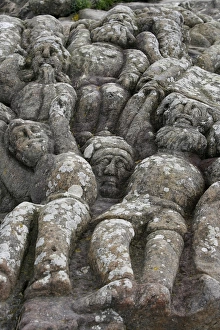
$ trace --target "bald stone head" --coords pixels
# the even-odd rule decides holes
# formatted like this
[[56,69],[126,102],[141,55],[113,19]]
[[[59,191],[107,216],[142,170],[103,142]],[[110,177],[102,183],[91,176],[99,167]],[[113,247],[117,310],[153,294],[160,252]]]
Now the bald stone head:
[[52,134],[50,131],[48,126],[44,124],[32,121],[19,119],[13,119],[10,123],[6,132],[6,138],[8,145],[9,150],[15,155],[15,157],[25,165],[29,167],[35,167],[37,163],[45,154],[53,152],[53,144],[51,138]]

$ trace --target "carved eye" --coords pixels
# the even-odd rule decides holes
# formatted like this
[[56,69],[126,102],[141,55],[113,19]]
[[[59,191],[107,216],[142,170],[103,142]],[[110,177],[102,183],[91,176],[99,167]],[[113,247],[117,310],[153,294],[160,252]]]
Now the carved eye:
[[17,139],[22,138],[27,136],[27,134],[25,130],[21,130],[16,133],[16,137]]
[[31,126],[30,128],[33,133],[39,133],[41,130],[39,127],[35,126]]
[[125,169],[126,168],[126,164],[123,162],[125,161],[119,160],[116,162],[116,167],[120,169]]
[[106,158],[103,159],[98,163],[104,166],[108,166],[111,160]]

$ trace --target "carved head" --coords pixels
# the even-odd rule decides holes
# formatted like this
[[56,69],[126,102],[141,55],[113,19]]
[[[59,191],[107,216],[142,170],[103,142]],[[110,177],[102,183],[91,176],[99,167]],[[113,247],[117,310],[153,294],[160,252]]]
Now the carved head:
[[[30,57],[33,70],[36,76],[41,75],[41,66],[46,64],[51,66],[54,70],[54,74],[57,81],[63,81],[62,75],[66,76],[65,74],[68,70],[70,63],[70,55],[63,45],[61,38],[55,35],[50,35],[47,30],[43,32],[41,31],[39,36],[34,44],[31,44],[29,52],[30,53],[29,57]],[[61,79],[60,77],[61,74]]]
[[48,153],[51,153],[53,150],[52,134],[47,125],[40,123],[32,121],[19,119],[16,119],[11,121],[6,132],[6,140],[8,144],[9,151],[13,153],[17,159],[27,166],[30,167],[34,167],[41,158],[43,156]]
[[106,16],[100,22],[101,26],[94,28],[91,32],[91,37],[94,42],[109,42],[117,45],[121,47],[125,47],[129,44],[133,44],[135,41],[134,35],[137,33],[138,29],[135,13],[131,9],[127,7],[122,5],[118,5],[108,11]]
[[115,22],[120,23],[125,26],[126,26],[128,30],[132,33],[138,30],[138,28],[136,22],[136,18],[134,13],[133,10],[126,6],[122,5],[118,5],[109,10],[108,13],[104,19],[104,23],[107,22],[111,23]]
[[210,148],[208,146],[207,136],[212,128],[215,122],[220,119],[220,112],[218,110],[198,101],[190,99],[178,93],[172,93],[164,99],[156,111],[156,120],[160,127],[162,126],[157,133],[156,140],[158,147],[175,150],[192,152],[203,156]]
[[86,144],[84,148],[84,157],[89,161],[91,165],[97,181],[99,193],[102,197],[109,198],[117,198],[123,196],[124,188],[126,181],[131,174],[134,166],[133,151],[130,145],[122,138],[117,136],[110,136],[97,136],[90,139]]

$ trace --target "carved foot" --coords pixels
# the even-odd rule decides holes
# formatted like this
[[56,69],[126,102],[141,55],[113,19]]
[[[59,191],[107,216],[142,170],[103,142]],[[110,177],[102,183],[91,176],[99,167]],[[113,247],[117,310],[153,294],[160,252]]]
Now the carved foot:
[[110,308],[115,306],[120,305],[120,308],[125,308],[134,305],[135,301],[134,300],[134,295],[136,284],[131,280],[126,278],[126,279],[117,280],[110,283],[106,285],[100,289],[96,292],[75,301],[72,306],[73,310],[77,313],[87,313],[102,309]]
[[49,273],[42,278],[32,283],[30,287],[28,287],[25,294],[26,298],[32,298],[38,296],[49,296],[51,295],[62,296],[70,294],[72,288],[71,283],[69,277],[65,271],[59,271],[57,272]]
[[137,311],[143,311],[144,313],[148,312],[151,314],[158,314],[169,315],[171,311],[171,304],[170,293],[168,289],[164,286],[159,284],[154,283],[137,285],[135,282],[129,279],[120,279],[122,280],[117,280],[106,285],[94,293],[84,297],[74,302],[72,306],[73,310],[77,313],[90,313],[101,309],[112,308],[117,310],[121,312],[129,313],[130,310]]
[[0,300],[4,301],[5,300],[9,297],[11,290],[11,286],[10,282],[8,278],[4,273],[0,272]]
[[145,310],[147,313],[149,310],[150,314],[170,315],[171,311],[171,302],[170,293],[167,287],[157,283],[149,283],[147,284],[143,284],[139,285],[137,290],[136,297],[136,306],[138,310]]

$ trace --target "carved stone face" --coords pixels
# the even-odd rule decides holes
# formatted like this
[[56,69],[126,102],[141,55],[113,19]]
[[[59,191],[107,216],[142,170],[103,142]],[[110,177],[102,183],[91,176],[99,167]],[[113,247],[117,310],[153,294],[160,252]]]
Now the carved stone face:
[[128,28],[130,32],[132,32],[138,29],[136,25],[134,12],[129,8],[125,6],[121,5],[118,5],[109,11],[109,13],[104,20],[104,22],[115,23],[121,23]]
[[219,111],[210,107],[203,103],[195,100],[192,100],[177,93],[172,93],[163,101],[157,110],[157,115],[161,116],[160,119],[160,125],[163,126],[157,133],[156,141],[159,147],[182,151],[194,152],[202,155],[205,153],[207,146],[207,134],[219,116]]
[[97,181],[100,195],[107,198],[117,198],[122,196],[123,190],[123,185],[130,175],[133,167],[133,163],[131,159],[131,155],[126,151],[122,149],[118,148],[105,148],[94,153],[91,165]]
[[45,42],[45,36],[42,36],[42,38],[39,38],[32,51],[33,55],[32,63],[34,71],[37,72],[42,65],[47,64],[51,65],[56,71],[66,71],[69,65],[69,58],[70,56],[67,50],[64,48],[60,39],[55,37],[48,37],[49,41]]
[[43,128],[43,126],[35,122],[29,121],[20,121],[20,123],[13,125],[9,133],[9,150],[14,153],[17,159],[26,165],[30,167],[34,167],[42,156],[49,152],[49,138],[46,132]]
[[214,121],[212,116],[207,110],[204,106],[200,106],[199,102],[188,102],[188,104],[184,105],[180,104],[172,109],[169,109],[165,111],[164,110],[163,119],[166,125],[168,124],[168,125],[187,128],[188,127],[195,127],[202,133],[203,133],[208,129],[210,128]]

